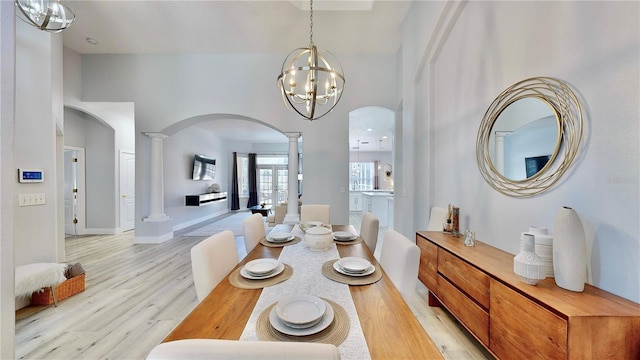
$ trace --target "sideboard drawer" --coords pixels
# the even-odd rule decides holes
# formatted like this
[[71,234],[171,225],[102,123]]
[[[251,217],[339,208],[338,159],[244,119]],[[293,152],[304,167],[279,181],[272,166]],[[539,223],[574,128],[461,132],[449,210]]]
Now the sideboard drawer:
[[567,322],[563,319],[511,289],[495,280],[491,280],[490,326],[491,332],[489,349],[496,354],[498,358],[507,359],[567,359]]
[[490,301],[489,295],[490,287],[490,276],[445,250],[440,249],[438,253],[438,271],[464,292],[486,309],[489,309]]
[[438,280],[439,297],[442,302],[456,318],[486,346],[489,346],[489,314],[480,306],[459,290],[443,277],[439,275]]
[[420,250],[420,262],[418,278],[429,290],[435,294],[437,294],[437,276],[438,268],[437,270],[438,247],[431,242],[419,236],[416,237],[416,242]]

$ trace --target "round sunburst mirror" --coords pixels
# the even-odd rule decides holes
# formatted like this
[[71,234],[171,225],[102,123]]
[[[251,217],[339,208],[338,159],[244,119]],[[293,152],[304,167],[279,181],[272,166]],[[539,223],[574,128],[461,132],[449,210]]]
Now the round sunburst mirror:
[[526,197],[538,194],[548,189],[557,182],[573,163],[581,143],[583,128],[582,112],[578,99],[568,85],[561,80],[545,77],[536,77],[521,81],[504,90],[493,102],[487,110],[480,125],[476,145],[476,153],[478,166],[483,177],[491,187],[506,195],[516,197]]

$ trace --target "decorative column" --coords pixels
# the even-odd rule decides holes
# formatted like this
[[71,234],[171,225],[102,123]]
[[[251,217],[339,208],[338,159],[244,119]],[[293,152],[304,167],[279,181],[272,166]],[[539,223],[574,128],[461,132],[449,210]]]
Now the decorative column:
[[291,224],[299,223],[300,219],[300,216],[298,212],[298,196],[297,192],[298,188],[298,139],[301,135],[301,133],[285,133],[289,139],[288,164],[288,200],[287,213],[282,223]]
[[495,131],[495,157],[495,161],[494,165],[499,173],[505,175],[504,168],[504,139],[507,135],[511,134],[511,131]]
[[151,138],[151,155],[150,188],[150,214],[142,221],[163,221],[171,219],[164,213],[164,200],[163,177],[163,140],[169,136],[159,133],[145,133],[145,135]]

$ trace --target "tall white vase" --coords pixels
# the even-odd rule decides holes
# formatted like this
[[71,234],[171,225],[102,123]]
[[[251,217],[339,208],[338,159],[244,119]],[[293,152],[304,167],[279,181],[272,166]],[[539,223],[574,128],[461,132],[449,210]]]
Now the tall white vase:
[[560,287],[571,291],[582,292],[586,281],[587,268],[586,267],[586,243],[583,225],[577,213],[570,207],[564,206],[559,211],[555,221],[553,240],[553,265],[556,284]]

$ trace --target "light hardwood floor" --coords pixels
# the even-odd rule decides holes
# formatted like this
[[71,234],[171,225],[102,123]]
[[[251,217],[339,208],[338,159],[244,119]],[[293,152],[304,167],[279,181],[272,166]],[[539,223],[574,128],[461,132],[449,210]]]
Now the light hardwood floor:
[[[86,271],[86,290],[59,303],[58,307],[30,307],[19,310],[16,315],[16,358],[23,359],[144,359],[148,352],[166,336],[197,304],[190,264],[190,248],[206,237],[191,237],[180,235],[192,231],[203,223],[181,231],[174,239],[155,245],[133,244],[133,231],[119,235],[77,236],[68,238],[66,246],[67,263],[80,262]],[[426,288],[419,283],[416,293],[406,300],[426,330],[447,359],[492,359],[458,324],[445,310],[426,306]],[[242,239],[238,236],[239,252],[241,258],[246,254]],[[358,222],[357,217],[351,221]]]

